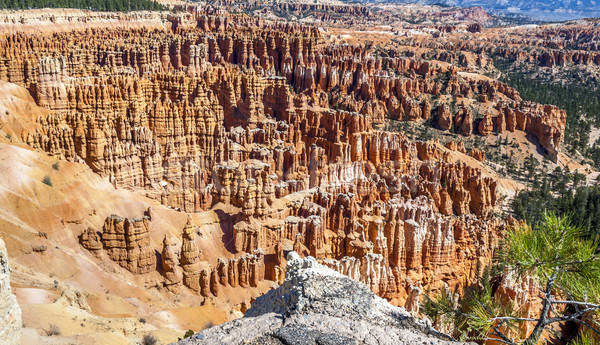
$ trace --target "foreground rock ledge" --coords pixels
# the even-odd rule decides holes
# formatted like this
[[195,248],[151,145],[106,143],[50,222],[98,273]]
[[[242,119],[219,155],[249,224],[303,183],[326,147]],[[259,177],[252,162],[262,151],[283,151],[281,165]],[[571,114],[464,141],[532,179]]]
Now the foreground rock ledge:
[[12,294],[10,284],[10,270],[8,262],[8,256],[5,244],[0,237],[0,344],[5,345],[16,345],[21,343],[21,328],[22,324],[21,317],[21,311],[15,296]]
[[449,337],[434,330],[423,321],[413,317],[402,308],[396,307],[371,292],[366,286],[317,263],[313,257],[301,259],[294,251],[288,254],[288,264],[284,283],[256,300],[242,318],[202,331],[178,344],[273,344],[300,345],[325,344],[329,345],[368,344],[457,344]]

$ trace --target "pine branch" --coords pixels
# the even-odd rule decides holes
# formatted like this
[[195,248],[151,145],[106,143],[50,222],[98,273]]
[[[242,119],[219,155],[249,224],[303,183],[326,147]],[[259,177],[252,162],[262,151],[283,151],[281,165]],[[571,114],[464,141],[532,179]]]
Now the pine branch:
[[551,303],[550,303],[552,295],[551,294],[553,286],[558,274],[559,270],[556,266],[551,277],[549,277],[546,286],[544,299],[540,317],[530,336],[526,340],[524,344],[535,345],[540,337],[544,329],[547,325],[547,318]]
[[502,333],[499,329],[506,321],[507,320],[503,320],[497,325],[493,328],[493,334],[499,337],[503,343],[511,345],[515,345],[515,343]]
[[600,305],[590,303],[586,302],[573,301],[569,300],[551,300],[550,302],[554,304],[570,304],[578,306],[583,306],[591,308],[600,308]]
[[494,317],[487,320],[492,321],[498,321],[502,320],[507,321],[520,321],[533,322],[537,322],[538,320],[539,319],[529,318],[524,318],[518,317],[506,316],[504,317]]
[[578,319],[575,319],[571,321],[573,321],[577,323],[585,326],[592,331],[597,334],[600,335],[600,330],[597,329],[591,326],[586,322],[582,320]]
[[570,315],[558,317],[551,318],[546,320],[546,325],[553,323],[567,321],[574,321],[579,318],[583,316],[585,314],[592,311],[599,310],[600,308],[600,307],[595,307],[591,308],[586,308],[579,311]]
[[493,338],[485,337],[487,338],[483,338],[480,340],[489,341],[495,341],[500,342],[504,344],[511,345],[515,345],[515,343],[510,341],[506,341],[502,339],[497,338]]

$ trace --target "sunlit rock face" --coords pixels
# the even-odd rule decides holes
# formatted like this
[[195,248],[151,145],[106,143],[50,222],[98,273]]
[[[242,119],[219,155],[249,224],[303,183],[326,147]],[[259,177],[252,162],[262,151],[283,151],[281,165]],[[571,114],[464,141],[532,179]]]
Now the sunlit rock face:
[[[106,257],[137,276],[159,271],[168,291],[187,289],[205,297],[218,297],[226,287],[256,287],[264,280],[283,282],[286,266],[285,253],[294,250],[302,256],[311,255],[329,267],[360,282],[395,305],[417,312],[421,293],[449,288],[459,290],[475,281],[491,259],[505,223],[490,218],[498,199],[497,182],[483,173],[477,162],[485,160],[485,153],[472,149],[468,163],[464,145],[410,140],[400,132],[380,130],[387,119],[427,123],[463,136],[485,135],[521,130],[537,137],[542,147],[556,158],[564,134],[565,112],[553,107],[522,102],[516,90],[488,78],[462,78],[458,67],[407,57],[375,57],[360,46],[328,44],[318,28],[235,15],[214,16],[200,13],[191,25],[184,23],[174,29],[104,28],[47,35],[7,34],[0,46],[7,58],[0,61],[0,77],[28,88],[37,103],[51,111],[32,120],[38,124],[21,131],[21,141],[62,159],[83,162],[118,188],[133,190],[170,208],[189,213],[211,210],[227,213],[220,225],[229,254],[203,251],[202,225],[189,221],[176,232],[151,241],[151,217],[140,214],[131,219],[118,213],[107,218],[102,229],[87,228],[80,236],[80,244],[101,261]],[[465,103],[452,106],[441,100],[454,97],[490,103],[490,112],[479,119]]]
[[370,291],[366,286],[317,263],[313,257],[301,258],[293,251],[288,254],[285,281],[277,288],[258,298],[241,319],[202,331],[180,342],[183,345],[192,345],[226,343],[231,344],[319,344],[323,343],[335,345],[354,344],[462,344],[452,341],[450,337],[436,331],[423,321],[413,317],[403,308],[393,306]]
[[21,315],[21,310],[14,295],[11,290],[10,281],[10,271],[7,250],[4,242],[0,237],[0,343],[10,345],[17,345],[21,343],[21,330],[22,326]]

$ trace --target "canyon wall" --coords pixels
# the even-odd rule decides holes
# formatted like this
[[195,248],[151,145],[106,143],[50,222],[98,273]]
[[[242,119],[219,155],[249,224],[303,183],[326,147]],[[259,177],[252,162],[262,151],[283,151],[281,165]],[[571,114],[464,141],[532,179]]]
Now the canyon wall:
[[[198,14],[192,21],[174,18],[172,29],[131,28],[32,34],[3,34],[0,44],[0,78],[25,86],[40,105],[52,111],[33,119],[37,125],[20,131],[19,140],[61,159],[86,163],[96,173],[109,179],[115,187],[134,190],[180,212],[226,211],[230,221],[220,223],[228,253],[216,257],[201,251],[202,226],[188,221],[179,234],[165,236],[161,243],[152,243],[150,233],[151,215],[108,217],[101,230],[90,228],[81,233],[80,244],[99,260],[108,258],[135,275],[161,272],[163,286],[173,292],[185,288],[204,297],[215,297],[229,287],[256,287],[263,279],[282,282],[286,265],[284,253],[293,250],[304,256],[313,256],[335,270],[362,282],[393,303],[417,311],[422,292],[444,289],[460,290],[473,282],[490,262],[505,223],[491,216],[498,201],[497,182],[467,160],[464,148],[453,153],[438,142],[410,141],[402,132],[381,130],[388,120],[419,122],[467,136],[522,130],[536,137],[548,154],[556,160],[564,133],[565,113],[557,108],[523,102],[515,90],[502,83],[486,78],[474,78],[454,66],[407,57],[376,57],[361,46],[328,44],[318,28],[233,14],[225,16]],[[471,156],[483,161],[485,154],[472,150]],[[482,117],[476,113],[482,107],[488,110]]]

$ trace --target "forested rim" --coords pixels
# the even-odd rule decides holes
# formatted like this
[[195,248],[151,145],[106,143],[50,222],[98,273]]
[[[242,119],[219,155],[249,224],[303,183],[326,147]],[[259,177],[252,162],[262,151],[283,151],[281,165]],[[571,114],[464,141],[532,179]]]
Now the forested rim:
[[142,10],[167,10],[168,8],[154,0],[129,0],[125,1],[119,0],[0,0],[0,9],[25,9],[48,8],[71,8],[101,11],[116,11],[120,12]]
[[495,67],[503,73],[500,80],[519,91],[522,99],[542,104],[551,104],[565,110],[567,114],[567,121],[563,149],[572,154],[579,154],[585,158],[586,162],[600,170],[600,143],[596,141],[590,145],[590,136],[592,127],[600,128],[600,94],[598,85],[593,82],[585,82],[575,69],[567,69],[559,75],[544,75],[540,67],[529,65],[518,66],[514,61],[497,57],[493,59]]
[[[523,100],[544,104],[551,104],[567,111],[567,121],[563,149],[572,155],[581,154],[587,163],[600,170],[600,146],[598,140],[590,146],[590,136],[592,127],[600,128],[600,94],[598,86],[595,82],[582,82],[575,69],[567,69],[559,75],[544,74],[540,67],[529,64],[517,65],[514,61],[497,57],[494,60],[495,67],[503,73],[500,80],[519,91]],[[558,168],[549,174],[538,170],[535,163],[533,167],[527,177],[530,189],[519,192],[513,201],[512,208],[515,217],[535,226],[545,219],[545,213],[550,212],[560,215],[569,215],[574,223],[581,227],[590,238],[600,238],[600,182],[592,181],[595,185],[585,186],[585,176],[578,173],[571,173]]]
[[600,188],[597,184],[593,186],[578,186],[584,181],[581,174],[562,173],[557,171],[549,177],[545,176],[529,190],[521,191],[516,195],[512,205],[514,215],[517,219],[524,220],[529,224],[536,225],[543,221],[547,212],[570,216],[574,224],[579,225],[588,237],[596,239],[600,238]]

